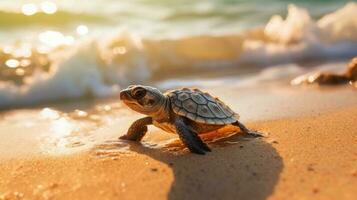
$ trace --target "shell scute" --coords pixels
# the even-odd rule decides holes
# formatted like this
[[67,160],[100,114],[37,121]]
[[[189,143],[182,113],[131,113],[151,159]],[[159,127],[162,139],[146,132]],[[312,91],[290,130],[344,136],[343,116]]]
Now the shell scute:
[[209,101],[208,106],[214,115],[218,118],[225,118],[227,117],[220,108],[217,104],[210,102]]
[[207,102],[207,100],[199,93],[193,93],[192,92],[191,97],[197,104],[206,104]]
[[198,106],[192,99],[188,99],[186,100],[182,103],[183,108],[187,111],[187,112],[196,113],[197,107]]
[[208,93],[204,93],[202,94],[208,101],[215,102],[215,99]]
[[174,103],[176,106],[181,107],[182,107],[182,101],[176,100],[175,99]]
[[190,95],[188,93],[184,92],[179,94],[178,95],[178,99],[181,101],[185,101],[185,100],[190,98]]
[[197,110],[197,114],[203,117],[210,118],[214,118],[215,116],[206,105],[199,105]]
[[234,112],[226,105],[223,103],[219,101],[218,104],[222,109],[222,110],[225,114],[225,115],[230,117],[233,116]]

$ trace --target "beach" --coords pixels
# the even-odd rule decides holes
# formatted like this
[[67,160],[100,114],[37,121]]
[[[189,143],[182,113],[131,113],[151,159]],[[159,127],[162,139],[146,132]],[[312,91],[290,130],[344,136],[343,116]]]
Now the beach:
[[[280,200],[287,199],[356,200],[357,194],[357,3],[345,1],[273,0],[231,1],[223,0],[172,1],[112,0],[73,1],[67,0],[37,1],[3,0],[0,4],[0,118],[0,200],[65,199],[169,199],[173,200],[204,199]],[[154,87],[163,92],[186,87],[197,88],[218,98],[240,116],[239,121],[251,129],[262,133],[263,137],[257,138],[246,137],[236,126],[228,125],[218,130],[200,135],[212,150],[204,155],[192,154],[175,135],[152,126],[140,143],[118,139],[125,134],[132,123],[144,116],[132,110],[119,99],[120,91],[130,85],[145,85]]]
[[[96,130],[87,135],[73,131],[68,135],[58,136],[70,143],[63,145],[62,139],[55,143],[43,144],[51,140],[38,139],[44,130],[35,132],[37,128],[28,128],[26,134],[15,133],[25,128],[4,127],[7,123],[2,123],[1,128],[4,138],[1,142],[0,187],[0,199],[7,199],[182,199],[326,199],[356,199],[355,185],[357,185],[356,150],[357,110],[355,89],[347,86],[328,88],[292,88],[260,87],[247,89],[211,87],[211,93],[218,94],[234,108],[240,108],[242,118],[250,128],[263,132],[266,136],[261,139],[245,138],[238,133],[228,136],[220,136],[208,143],[212,148],[212,152],[204,156],[195,155],[182,148],[171,150],[165,146],[176,137],[153,127],[144,139],[143,144],[132,142],[120,142],[117,137],[124,134],[131,122],[141,116],[120,105],[115,100],[104,104],[115,110],[110,115],[116,115],[114,122],[109,122],[105,125],[96,125]],[[21,110],[12,113],[25,115],[31,112],[44,112],[43,109]],[[92,145],[75,145],[87,143],[90,134],[96,138]],[[14,131],[5,135],[3,131],[6,128]],[[265,95],[264,103],[259,95]],[[45,129],[45,123],[37,125]],[[47,120],[54,121],[59,119],[55,117]],[[77,107],[73,104],[65,108]],[[54,135],[47,133],[48,138]],[[18,152],[12,155],[8,152]],[[249,97],[250,101],[244,99]]]

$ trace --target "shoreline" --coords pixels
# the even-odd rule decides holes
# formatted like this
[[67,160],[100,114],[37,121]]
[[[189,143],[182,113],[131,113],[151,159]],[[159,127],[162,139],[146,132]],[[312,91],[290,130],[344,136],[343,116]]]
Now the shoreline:
[[[109,141],[116,141],[118,137],[126,132],[131,123],[143,116],[128,109],[115,98],[102,100],[84,101],[61,104],[52,104],[41,107],[18,109],[2,112],[0,116],[0,134],[5,140],[0,140],[0,159],[7,159],[40,156],[55,156],[68,155],[93,149],[97,145],[105,144]],[[337,111],[341,109],[352,108],[356,106],[357,98],[355,94],[356,90],[347,86],[327,87],[316,88],[312,87],[296,87],[280,85],[263,85],[243,88],[237,87],[236,83],[222,87],[222,83],[212,85],[205,83],[205,86],[200,86],[201,89],[219,97],[241,116],[240,121],[245,124],[262,123],[273,120],[287,120],[300,117],[319,117],[327,113]],[[153,126],[149,126],[149,132],[143,140],[146,146],[160,148],[173,140],[177,139],[176,135],[164,132]],[[126,144],[119,144],[117,151],[129,152]]]

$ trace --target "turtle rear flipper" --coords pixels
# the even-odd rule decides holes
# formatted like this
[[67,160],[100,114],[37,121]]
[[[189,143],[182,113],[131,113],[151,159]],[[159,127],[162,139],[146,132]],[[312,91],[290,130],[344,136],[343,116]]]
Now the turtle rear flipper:
[[244,125],[240,122],[238,120],[235,122],[231,124],[237,126],[242,130],[242,132],[248,136],[253,137],[265,137],[262,134],[256,131],[251,130],[245,127],[245,125]]
[[175,121],[175,127],[179,136],[182,141],[189,149],[192,153],[200,154],[204,155],[206,152],[210,152],[211,151],[209,147],[205,144],[187,123],[185,123],[185,120],[181,117],[177,117]]

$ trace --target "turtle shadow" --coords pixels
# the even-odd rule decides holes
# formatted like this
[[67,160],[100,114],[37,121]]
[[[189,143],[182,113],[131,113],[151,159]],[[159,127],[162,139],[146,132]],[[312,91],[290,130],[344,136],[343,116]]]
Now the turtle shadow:
[[262,139],[247,139],[243,140],[241,136],[234,135],[228,138],[214,142],[210,144],[213,148],[211,153],[206,154],[205,156],[187,153],[179,154],[179,155],[154,149],[148,148],[138,144],[131,144],[129,149],[138,153],[147,155],[159,161],[166,163],[172,170],[174,177],[174,181],[168,194],[168,199],[172,200],[193,199],[247,199],[258,200],[265,199],[273,193],[276,184],[283,167],[282,159],[273,147]]

